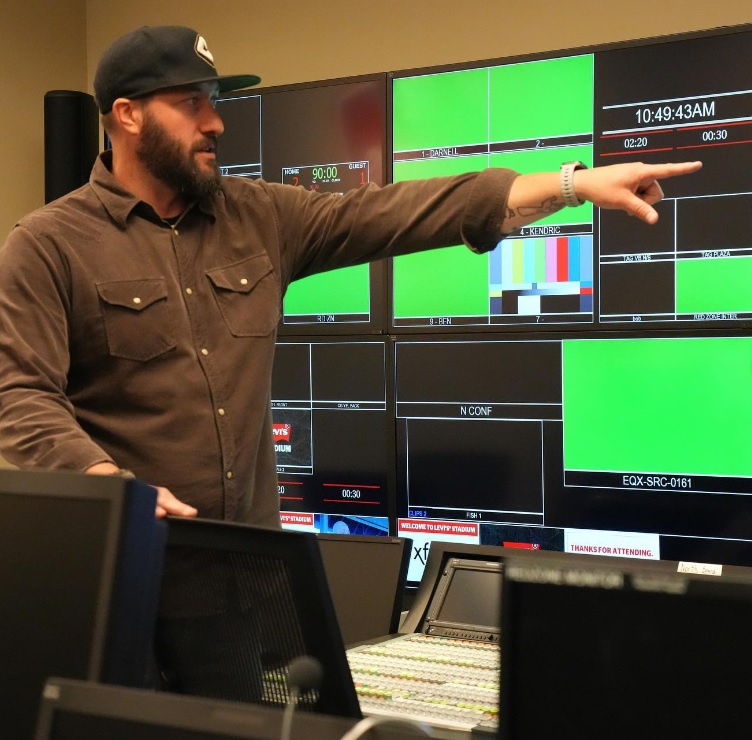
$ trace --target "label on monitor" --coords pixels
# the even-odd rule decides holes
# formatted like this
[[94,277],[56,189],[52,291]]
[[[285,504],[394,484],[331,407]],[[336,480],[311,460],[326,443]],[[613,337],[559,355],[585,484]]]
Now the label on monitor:
[[713,564],[689,562],[682,561],[678,563],[677,572],[681,573],[696,574],[715,576],[721,576],[723,568],[721,564]]

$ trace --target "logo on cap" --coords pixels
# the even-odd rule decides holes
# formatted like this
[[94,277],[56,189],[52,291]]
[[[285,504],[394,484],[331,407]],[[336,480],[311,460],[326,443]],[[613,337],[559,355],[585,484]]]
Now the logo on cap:
[[197,35],[194,47],[197,55],[213,67],[215,66],[213,56],[209,50],[207,43],[203,36]]

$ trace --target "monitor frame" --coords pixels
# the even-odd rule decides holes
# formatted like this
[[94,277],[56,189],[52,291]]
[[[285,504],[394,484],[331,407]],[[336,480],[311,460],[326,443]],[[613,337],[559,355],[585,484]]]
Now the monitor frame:
[[[338,545],[346,547],[354,558],[345,564],[352,572],[345,582],[330,582],[330,589],[345,643],[348,647],[365,640],[397,633],[400,625],[403,599],[412,545],[410,538],[360,535],[316,534],[327,575],[335,576],[342,573],[341,566],[334,568],[326,563],[334,560]],[[365,608],[378,610],[381,619],[386,620],[385,629],[378,634],[363,634],[359,625],[349,624],[356,620],[357,611]],[[389,592],[373,592],[373,582],[363,569],[365,565],[370,570],[379,571],[379,579],[384,578],[385,571],[390,584]],[[328,558],[326,553],[328,545],[334,548]],[[393,568],[396,559],[398,568]],[[350,632],[353,639],[347,639]]]
[[[282,182],[282,175],[269,172],[265,160],[271,149],[280,149],[285,143],[274,144],[276,137],[285,135],[275,131],[268,132],[264,118],[264,106],[271,104],[275,97],[290,96],[291,100],[296,97],[302,98],[314,95],[320,90],[324,96],[328,91],[344,91],[349,86],[353,91],[359,86],[381,86],[380,119],[372,124],[378,126],[380,151],[368,161],[374,160],[376,174],[369,177],[369,181],[381,186],[387,183],[387,150],[386,143],[388,124],[387,72],[379,72],[288,84],[256,87],[250,90],[227,93],[220,96],[220,101],[257,95],[260,101],[261,178],[270,182]],[[370,318],[366,321],[349,321],[337,320],[337,314],[328,314],[312,315],[305,321],[286,321],[283,311],[276,331],[280,337],[333,336],[341,337],[361,334],[382,335],[386,332],[387,318],[387,260],[380,260],[369,263],[369,292]],[[310,131],[302,118],[297,139],[302,142]],[[330,163],[318,162],[288,162],[289,166],[300,165],[307,168]]]
[[295,601],[296,617],[300,627],[307,654],[319,662],[322,669],[322,681],[313,704],[313,711],[321,713],[354,718],[362,717],[328,585],[315,533],[271,528],[224,521],[168,517],[167,550],[172,546],[264,556],[277,559],[286,564],[290,590]]
[[[117,723],[118,728],[126,728],[132,723],[147,725],[153,731],[164,729],[164,740],[193,740],[196,733],[212,740],[279,740],[282,731],[284,710],[243,703],[107,685],[79,680],[51,677],[46,681],[33,740],[74,740],[56,735],[61,716],[86,717]],[[294,715],[290,727],[292,740],[309,740],[314,737],[323,740],[338,740],[355,726],[357,720],[327,715],[300,712]],[[410,740],[415,737],[415,732],[378,727],[368,734],[378,740]]]
[[[395,116],[394,83],[405,78],[436,75],[505,66],[528,62],[538,62],[582,55],[593,55],[645,47],[653,47],[710,38],[752,33],[752,23],[735,24],[673,33],[511,55],[390,70],[388,74],[388,119],[390,123],[387,139],[387,170],[389,182],[394,182],[394,126]],[[585,330],[596,332],[635,330],[640,324],[601,322],[599,307],[593,306],[592,321],[580,324],[564,321],[547,324],[544,320],[519,324],[496,323],[480,324],[463,324],[446,320],[452,318],[444,315],[425,316],[430,323],[423,324],[415,322],[409,316],[402,325],[395,319],[394,259],[390,259],[388,265],[388,304],[387,331],[390,335],[425,334],[449,337],[457,333],[482,334],[494,333],[501,334],[532,333],[554,331],[575,332]],[[686,323],[699,330],[728,330],[729,322],[708,313],[708,319],[682,322],[656,321],[653,328],[670,331],[681,331]],[[733,330],[748,331],[752,326],[752,314],[745,319],[733,321]],[[649,152],[645,156],[645,161],[673,161],[660,150],[657,156]],[[593,231],[597,231],[599,224],[599,209],[593,205]],[[535,232],[529,228],[521,230],[520,235],[532,236]],[[682,160],[691,159],[694,155],[691,147]],[[567,161],[565,148],[561,162]],[[596,278],[596,294],[601,290]],[[429,159],[427,147],[422,155]],[[649,326],[653,321],[643,323],[642,327]],[[593,257],[597,264],[597,253]],[[633,320],[640,322],[639,316]]]
[[[32,569],[47,563],[37,579],[32,571],[24,575],[23,612],[15,619],[24,621],[24,629],[33,630],[35,614],[43,621],[44,639],[24,640],[22,635],[8,635],[6,656],[11,664],[18,658],[21,671],[8,674],[9,685],[3,687],[3,727],[15,735],[19,724],[32,722],[40,693],[26,694],[31,683],[38,683],[39,693],[48,675],[65,671],[69,677],[137,687],[149,684],[153,661],[153,633],[157,615],[160,582],[166,535],[166,524],[155,517],[156,489],[138,480],[114,476],[88,475],[71,471],[21,470],[0,470],[0,497],[10,506],[19,506],[18,513],[28,524],[3,533],[0,550],[4,555],[0,575],[6,595],[13,586],[13,575],[3,570],[10,561]],[[80,625],[83,592],[80,572],[66,573],[63,552],[46,552],[47,544],[38,542],[34,529],[36,522],[83,541],[86,536],[79,505],[98,504],[106,509],[95,517],[99,527],[104,520],[105,529],[91,534],[102,543],[91,542],[86,548],[101,547],[98,562],[91,564],[90,583],[97,593],[88,610],[92,628],[84,644],[72,644],[74,628]],[[50,593],[48,574],[57,572],[55,588],[67,587],[78,612],[72,613],[62,602],[64,592]],[[65,517],[66,502],[70,502],[77,518]],[[45,501],[51,505],[50,520],[45,523]],[[13,658],[12,645],[27,652]],[[59,625],[59,634],[55,634],[55,619]],[[43,653],[33,653],[34,646]]]
[[[743,606],[745,615],[752,615],[752,569],[733,568],[721,575],[690,571],[676,572],[667,562],[545,552],[541,561],[509,557],[502,586],[499,736],[505,740],[549,738],[552,725],[560,726],[562,705],[574,722],[579,715],[586,721],[577,726],[578,736],[588,740],[606,735],[627,740],[642,728],[651,734],[671,728],[686,737],[706,737],[712,730],[735,737],[748,727],[746,705],[743,695],[747,685],[744,659],[723,661],[725,668],[707,666],[699,656],[716,653],[725,642],[724,656],[752,654],[744,618],[733,627],[721,619]],[[660,666],[664,687],[666,673],[675,668],[682,686],[681,694],[653,686],[647,696],[643,687]],[[540,664],[541,655],[533,655],[544,631],[546,639],[562,646],[562,653],[550,657],[561,662],[557,669]],[[585,628],[553,627],[560,620],[569,625],[583,621]],[[606,717],[594,722],[590,710]],[[548,606],[544,605],[546,591],[553,596]],[[639,611],[624,604],[632,598]],[[728,687],[733,685],[736,696],[730,699]],[[610,728],[602,726],[613,719],[618,723]],[[575,616],[565,619],[561,609]],[[521,669],[526,672],[525,680],[517,673]],[[528,713],[518,719],[520,710]]]

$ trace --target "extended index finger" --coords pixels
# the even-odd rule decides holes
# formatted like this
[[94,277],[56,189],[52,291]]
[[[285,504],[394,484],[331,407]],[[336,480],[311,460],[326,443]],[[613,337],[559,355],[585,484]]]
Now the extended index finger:
[[689,174],[698,170],[702,167],[702,161],[690,161],[688,162],[670,163],[646,165],[649,169],[645,177],[658,179],[668,177]]

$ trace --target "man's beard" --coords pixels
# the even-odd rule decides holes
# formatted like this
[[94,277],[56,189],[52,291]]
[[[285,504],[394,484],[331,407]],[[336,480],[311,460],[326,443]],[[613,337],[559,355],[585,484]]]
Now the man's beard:
[[136,153],[150,174],[183,195],[192,199],[215,193],[220,189],[221,175],[215,163],[209,170],[200,168],[194,156],[194,148],[186,152],[179,140],[171,136],[169,132],[157,122],[153,116],[147,114],[144,120],[139,146]]

